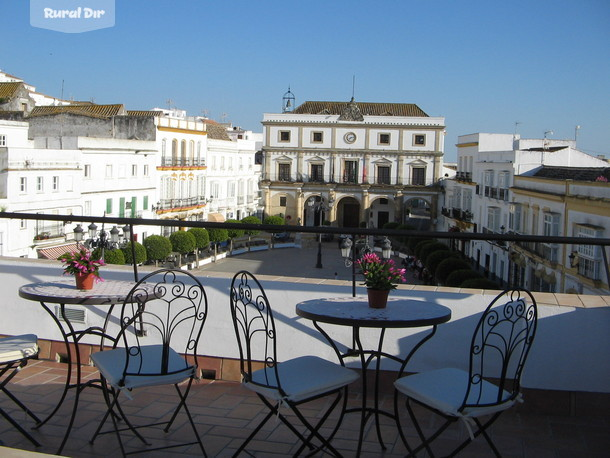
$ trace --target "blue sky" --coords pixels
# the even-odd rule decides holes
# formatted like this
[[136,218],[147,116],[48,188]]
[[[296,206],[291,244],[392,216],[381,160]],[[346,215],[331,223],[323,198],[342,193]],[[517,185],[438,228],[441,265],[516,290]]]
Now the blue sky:
[[[446,117],[446,161],[455,161],[457,136],[477,132],[513,133],[518,121],[517,132],[528,138],[542,138],[546,130],[555,132],[549,138],[574,138],[575,126],[579,124],[578,147],[590,154],[610,154],[610,3],[606,0],[375,0],[258,0],[211,1],[207,0],[116,0],[116,26],[98,31],[70,34],[31,27],[28,0],[0,0],[0,69],[26,80],[41,92],[60,97],[63,83],[64,97],[103,103],[123,103],[129,110],[168,106],[167,101],[193,115],[205,113],[213,119],[230,121],[245,128],[261,132],[262,113],[281,111],[281,99],[289,84],[298,104],[308,100],[350,100],[354,74],[356,101],[415,103],[430,115]],[[74,0],[74,5],[94,5],[94,0]]]

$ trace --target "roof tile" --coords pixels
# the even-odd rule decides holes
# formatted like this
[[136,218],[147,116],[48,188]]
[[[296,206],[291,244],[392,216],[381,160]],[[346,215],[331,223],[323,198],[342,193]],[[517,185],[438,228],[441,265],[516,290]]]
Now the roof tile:
[[104,105],[97,105],[93,104],[89,105],[80,104],[78,105],[52,106],[36,106],[30,114],[30,117],[54,115],[66,113],[98,118],[108,118],[114,116],[127,114],[122,104]]
[[20,86],[23,86],[23,83],[19,82],[7,82],[3,83],[0,83],[0,98],[11,98]]
[[[415,104],[399,103],[380,103],[356,102],[361,113],[365,116],[395,116],[418,117],[428,117],[428,115]],[[333,115],[340,115],[343,113],[350,102],[341,102],[307,101],[302,104],[293,111],[293,113],[300,114],[319,114],[321,113]]]

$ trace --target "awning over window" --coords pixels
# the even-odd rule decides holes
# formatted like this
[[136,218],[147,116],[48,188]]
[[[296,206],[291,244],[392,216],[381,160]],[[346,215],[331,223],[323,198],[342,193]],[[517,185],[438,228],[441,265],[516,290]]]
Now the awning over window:
[[38,249],[38,259],[51,259],[56,260],[60,256],[67,252],[76,251],[80,247],[75,243],[70,244],[48,248],[44,248]]
[[209,213],[208,216],[208,221],[211,222],[225,222],[225,216],[219,213]]

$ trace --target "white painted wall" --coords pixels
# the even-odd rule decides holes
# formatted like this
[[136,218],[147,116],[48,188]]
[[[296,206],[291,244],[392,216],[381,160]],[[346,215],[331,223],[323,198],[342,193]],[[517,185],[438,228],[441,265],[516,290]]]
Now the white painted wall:
[[[610,361],[607,356],[610,350],[610,297],[597,299],[606,306],[581,308],[551,304],[539,304],[538,332],[523,377],[523,385],[528,388],[601,392],[610,392]],[[405,297],[437,303],[451,308],[453,316],[450,322],[439,326],[437,334],[417,352],[410,368],[417,371],[449,366],[466,368],[470,339],[480,313],[492,299],[492,295],[473,294],[442,289],[436,291],[400,289],[393,292],[391,297]],[[277,327],[280,360],[310,354],[333,360],[337,359],[331,349],[310,321],[296,316],[294,307],[298,302],[321,297],[348,297],[351,293],[351,284],[317,284],[282,282],[260,277],[272,304]],[[36,333],[40,338],[60,340],[60,336],[50,318],[38,303],[18,298],[18,289],[22,284],[56,279],[63,273],[59,262],[9,259],[3,257],[0,261],[0,284],[5,294],[3,305],[3,319],[0,329],[1,334]],[[206,288],[210,309],[199,352],[211,356],[236,358],[238,354],[230,317],[229,296],[230,279],[206,274],[200,278]],[[410,329],[387,330],[384,350],[393,354],[405,355],[427,330],[416,328]],[[344,346],[351,345],[351,329],[338,326],[326,326],[327,331]],[[126,267],[105,267],[102,273],[104,278],[130,280],[133,273]],[[87,312],[88,324],[101,324],[106,308],[92,307]],[[376,340],[376,331],[364,328],[362,334],[364,345],[371,346]],[[384,361],[384,369],[395,369],[395,363]],[[551,296],[561,302],[563,295]],[[364,294],[364,289],[359,287],[358,291]]]

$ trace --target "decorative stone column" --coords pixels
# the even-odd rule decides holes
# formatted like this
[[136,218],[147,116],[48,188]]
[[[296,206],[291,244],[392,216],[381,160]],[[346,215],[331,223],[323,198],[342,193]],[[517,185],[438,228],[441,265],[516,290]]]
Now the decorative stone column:
[[303,158],[303,154],[300,150],[298,153],[297,151],[296,172],[296,180],[299,182],[303,182],[304,180]]
[[369,198],[368,185],[364,190],[363,188],[362,197],[362,201],[360,209],[359,223],[363,221],[367,222],[367,226],[368,226],[368,222],[370,218],[369,215],[370,210],[369,205],[370,205]]
[[330,188],[329,191],[328,204],[329,208],[328,215],[328,219],[331,223],[331,226],[337,226],[337,222],[336,220],[338,203],[336,197],[335,188]]
[[[266,186],[262,188],[264,204],[264,213],[268,211],[271,207],[271,205],[270,190],[268,186]],[[268,214],[267,212],[267,216],[269,216]]]
[[303,200],[303,193],[302,188],[297,188],[296,197],[296,201],[295,205],[296,207],[296,213],[295,217],[296,217],[295,223],[303,225],[304,223],[303,219],[304,215]]
[[399,222],[401,225],[403,222],[403,196],[402,191],[397,191],[394,196],[394,220]]

